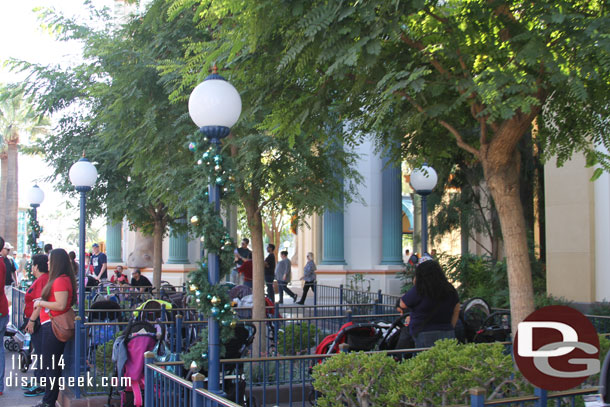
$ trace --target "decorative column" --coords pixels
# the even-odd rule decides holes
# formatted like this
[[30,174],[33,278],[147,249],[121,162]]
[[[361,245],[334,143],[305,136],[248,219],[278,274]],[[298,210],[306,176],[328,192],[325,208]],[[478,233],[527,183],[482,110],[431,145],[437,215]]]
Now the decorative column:
[[[189,264],[188,251],[188,236],[187,232],[183,232],[177,233],[170,227],[169,252],[169,257],[167,263],[170,264]],[[175,222],[184,224],[186,223],[186,219],[180,219]]]
[[403,265],[402,252],[402,199],[401,168],[389,162],[388,158],[383,158],[382,183],[382,252],[381,265]]
[[[327,211],[324,212],[323,219],[323,258],[321,264],[328,265],[345,265],[346,263],[344,257],[344,215],[343,210],[334,212]],[[343,202],[341,199],[341,207]]]
[[106,249],[107,259],[108,263],[122,263],[122,222],[117,222],[113,224],[108,223],[106,233]]

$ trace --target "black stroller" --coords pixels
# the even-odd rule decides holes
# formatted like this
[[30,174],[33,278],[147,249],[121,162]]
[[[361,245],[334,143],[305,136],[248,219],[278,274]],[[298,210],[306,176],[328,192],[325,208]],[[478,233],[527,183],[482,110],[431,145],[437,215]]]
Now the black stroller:
[[[225,364],[222,369],[224,380],[222,384],[222,388],[228,399],[238,404],[246,407],[251,406],[256,406],[256,401],[248,396],[246,389],[246,382],[244,377],[243,364],[237,362]],[[233,338],[225,344],[225,355],[222,359],[240,359],[246,355],[256,335],[256,328],[254,324],[239,322],[235,328]],[[197,369],[190,368],[186,376],[187,380],[191,380],[192,375],[196,373]],[[198,372],[207,377],[207,371],[202,368]]]

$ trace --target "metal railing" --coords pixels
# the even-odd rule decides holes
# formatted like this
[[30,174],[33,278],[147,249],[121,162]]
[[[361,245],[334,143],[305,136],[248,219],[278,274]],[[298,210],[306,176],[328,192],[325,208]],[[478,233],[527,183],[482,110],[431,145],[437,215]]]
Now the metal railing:
[[26,292],[21,290],[16,287],[12,287],[11,310],[11,324],[18,329],[22,326],[24,322],[25,296]]
[[496,406],[500,405],[505,406],[520,406],[547,407],[549,401],[554,400],[556,406],[560,406],[567,402],[572,406],[576,406],[577,397],[589,394],[593,394],[599,391],[599,387],[590,387],[582,389],[573,389],[568,391],[558,392],[549,392],[545,390],[537,388],[534,389],[534,395],[527,396],[506,398],[493,400],[485,400],[486,390],[483,388],[476,388],[470,389],[470,404],[455,407],[475,407]]
[[218,395],[211,393],[204,389],[205,385],[205,380],[203,375],[199,374],[194,374],[191,382],[170,372],[154,363],[155,354],[148,351],[145,355],[145,387],[144,407],[215,407],[219,406],[226,407],[240,407],[240,405]]

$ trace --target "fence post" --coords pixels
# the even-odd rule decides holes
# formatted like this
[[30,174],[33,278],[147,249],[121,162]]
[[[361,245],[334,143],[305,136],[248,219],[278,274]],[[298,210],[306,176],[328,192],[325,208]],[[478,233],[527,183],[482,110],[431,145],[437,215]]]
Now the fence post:
[[352,311],[349,307],[345,312],[346,323],[352,321]]
[[471,407],[484,407],[485,401],[485,396],[486,392],[485,388],[480,387],[476,387],[469,390],[471,402]]
[[318,294],[318,290],[317,281],[314,281],[313,284],[313,292],[314,296],[313,299],[314,311],[314,315],[315,317],[319,316],[317,314]]
[[548,397],[548,395],[547,390],[542,389],[535,387],[534,390],[534,394],[539,397],[538,398],[536,405],[538,407],[547,407]]
[[[379,305],[380,303],[378,311],[381,311],[383,307],[382,308],[383,302],[383,297],[382,290],[380,289],[378,290],[377,301]],[[377,314],[381,314],[381,312],[377,312]]]
[[182,336],[183,320],[183,315],[179,313],[176,317],[176,324],[175,322],[176,328],[176,337],[175,352],[180,353],[182,352],[182,340],[183,340]]
[[[194,390],[198,389],[202,389],[204,386],[204,381],[205,375],[197,373],[192,376],[193,390],[191,400],[191,407],[204,407],[204,399],[199,393]],[[188,405],[183,407],[189,407]]]
[[[78,377],[80,377],[81,359],[81,347],[82,321],[80,316],[75,316],[75,328],[74,349],[73,372],[73,376],[76,382],[78,381]],[[81,397],[81,391],[79,386],[75,385],[73,389],[74,391],[75,398],[78,399]]]
[[[144,354],[145,360],[145,388],[144,407],[149,407],[153,406],[154,388],[154,382],[153,378],[154,372],[148,365],[150,365],[154,363],[155,354],[152,352],[147,352]],[[157,389],[160,394],[164,394],[167,389]]]
[[344,287],[342,283],[339,288],[339,304],[343,305],[344,293]]

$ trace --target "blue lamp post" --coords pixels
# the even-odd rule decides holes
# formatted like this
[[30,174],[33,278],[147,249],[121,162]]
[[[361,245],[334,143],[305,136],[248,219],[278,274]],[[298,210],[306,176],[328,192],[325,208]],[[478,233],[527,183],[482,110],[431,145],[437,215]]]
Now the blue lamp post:
[[[44,193],[37,184],[35,185],[28,190],[27,195],[29,203],[32,208],[33,212],[33,219],[36,220],[37,218],[37,209],[41,204],[44,200]],[[32,231],[34,241],[35,245],[38,236],[36,231]],[[35,252],[31,254],[36,254]]]
[[[226,79],[219,75],[215,67],[212,73],[203,82],[196,86],[190,96],[188,105],[190,117],[198,127],[200,131],[219,152],[221,139],[229,135],[230,129],[237,121],[241,113],[241,99],[239,93]],[[208,390],[217,394],[221,394],[220,379],[220,335],[218,321],[211,315],[208,321],[208,364],[209,368],[208,381]],[[218,254],[208,252],[208,278],[211,285],[219,284],[220,275]],[[216,211],[220,211],[220,186],[213,182],[208,185],[209,202],[213,203]]]
[[422,167],[415,170],[411,173],[410,181],[411,185],[415,192],[421,196],[422,202],[422,230],[421,234],[422,242],[422,255],[427,252],[428,233],[427,230],[427,196],[432,192],[436,185],[438,179],[436,171],[431,167],[425,164]]
[[[98,175],[95,166],[84,156],[72,166],[69,171],[69,177],[72,184],[80,194],[80,211],[79,234],[79,264],[78,287],[78,315],[80,319],[77,324],[76,328],[81,333],[85,319],[85,234],[86,204],[86,195],[95,183]],[[75,363],[77,376],[80,376],[81,359],[83,359],[85,354],[85,341],[81,339],[80,343],[75,343],[76,352]],[[76,338],[83,338],[85,337],[77,334]]]

